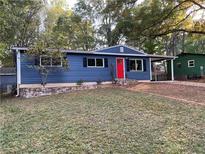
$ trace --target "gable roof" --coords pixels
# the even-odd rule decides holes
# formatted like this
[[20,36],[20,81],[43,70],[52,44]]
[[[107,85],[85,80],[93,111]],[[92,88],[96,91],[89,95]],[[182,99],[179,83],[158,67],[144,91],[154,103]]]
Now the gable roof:
[[[113,53],[128,54],[138,54],[147,55],[144,51],[137,49],[136,48],[124,45],[114,45],[116,46],[108,47],[96,50],[93,52],[98,52],[109,53]],[[123,48],[122,50],[121,52],[121,48]]]
[[[156,58],[157,58],[161,60],[166,59],[175,59],[175,57],[173,56],[155,55],[147,54],[142,51],[136,49],[132,47],[130,47],[123,45],[116,45],[116,46],[105,48],[97,50],[91,51],[82,51],[70,50],[60,49],[61,52],[73,54],[78,54],[95,55],[99,55],[116,56],[121,56],[138,57]],[[14,47],[12,48],[13,50],[28,51],[29,49],[30,48],[23,47]],[[120,47],[123,47],[124,52],[120,52]],[[55,49],[50,49],[48,50],[52,51]],[[114,49],[116,50],[113,50]]]

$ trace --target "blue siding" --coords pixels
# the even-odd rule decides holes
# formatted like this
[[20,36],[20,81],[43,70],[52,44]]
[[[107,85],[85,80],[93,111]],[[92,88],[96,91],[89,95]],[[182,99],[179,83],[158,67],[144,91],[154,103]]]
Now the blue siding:
[[[150,80],[150,69],[149,62],[149,58],[143,58],[141,59],[146,60],[146,71],[140,72],[141,71],[137,72],[136,71],[132,72],[133,71],[128,72],[126,70],[127,76],[128,79],[139,80]],[[126,67],[127,69],[127,66]]]
[[[86,55],[73,54],[67,56],[69,65],[69,69],[66,70],[60,69],[58,71],[50,72],[48,76],[47,83],[74,83],[80,80],[82,80],[85,82],[92,82],[101,80],[102,81],[111,81],[111,77],[110,73],[111,65],[112,64],[114,68],[114,73],[116,78],[116,57],[112,56]],[[34,65],[34,61],[35,62],[33,58],[28,58],[25,54],[21,54],[21,79],[22,84],[34,84],[41,83],[41,77],[37,70],[33,68],[30,67],[30,65]],[[83,67],[83,59],[84,57],[89,58],[107,58],[108,60],[108,68],[91,68]],[[147,66],[146,72],[128,72],[125,70],[126,71],[126,75],[129,79],[144,80],[149,80],[150,75],[148,74],[150,73],[149,68],[149,62],[148,58],[145,58],[147,62],[146,66]],[[129,57],[123,57],[126,59]]]
[[126,47],[124,47],[124,52],[127,54],[140,54],[144,55],[146,53],[142,53],[141,51],[134,51],[138,49],[136,49],[134,50],[130,48]]
[[[90,68],[83,67],[83,59],[84,57],[91,58],[99,57],[100,58],[108,58],[108,66],[110,67],[112,63],[115,67],[115,57],[98,56],[94,56],[74,55],[68,55],[68,61],[69,69],[60,69],[57,71],[50,72],[48,76],[47,82],[50,83],[71,83],[76,82],[80,80],[82,80],[86,82],[91,82],[100,80],[103,81],[110,81],[111,79],[110,72],[110,68]],[[30,59],[27,59],[25,55],[24,54],[21,58],[23,59],[21,63],[21,68],[22,84],[41,83],[41,77],[37,70],[28,66],[34,64],[34,60]]]
[[[114,53],[123,54],[121,55],[125,54],[140,54],[144,55],[144,53],[136,51],[137,49],[134,50],[134,49],[124,46],[116,46],[112,47],[109,47],[111,48],[97,50],[96,52],[112,53]],[[124,53],[120,52],[120,47],[124,47],[124,52],[122,52]]]
[[16,86],[16,75],[0,75],[0,90],[4,90],[2,91],[6,90],[8,84],[9,85]]
[[28,84],[41,83],[41,79],[40,75],[37,70],[31,67],[32,66],[34,66],[35,62],[35,60],[31,57],[29,57],[25,54],[21,54],[21,83],[24,84]]

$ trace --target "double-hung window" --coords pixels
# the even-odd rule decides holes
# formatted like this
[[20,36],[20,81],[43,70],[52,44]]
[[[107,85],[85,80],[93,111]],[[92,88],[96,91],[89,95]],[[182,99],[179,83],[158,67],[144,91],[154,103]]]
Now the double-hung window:
[[143,71],[143,60],[141,59],[130,59],[129,61],[129,65],[130,69],[128,70],[133,71]]
[[88,58],[87,61],[87,67],[98,67],[103,68],[104,66],[104,58]]
[[188,67],[190,68],[191,67],[195,67],[195,60],[188,60]]
[[40,56],[40,66],[51,67],[62,67],[62,57],[58,57],[44,56]]

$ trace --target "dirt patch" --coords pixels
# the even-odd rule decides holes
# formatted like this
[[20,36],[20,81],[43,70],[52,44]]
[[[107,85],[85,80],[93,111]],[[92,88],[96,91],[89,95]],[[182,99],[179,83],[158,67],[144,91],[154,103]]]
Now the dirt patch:
[[171,99],[175,99],[183,102],[188,103],[199,105],[205,105],[205,89],[204,87],[188,86],[184,85],[180,85],[164,83],[140,83],[136,85],[131,87],[126,88],[129,90],[143,92],[157,95],[166,97]]
[[203,77],[202,79],[194,80],[189,80],[186,82],[192,82],[205,83],[205,79]]

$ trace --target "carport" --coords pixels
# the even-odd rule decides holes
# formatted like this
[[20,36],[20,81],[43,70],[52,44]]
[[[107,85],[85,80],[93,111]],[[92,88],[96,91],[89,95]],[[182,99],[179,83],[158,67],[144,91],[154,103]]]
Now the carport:
[[15,89],[16,89],[16,68],[0,68],[0,93],[5,93],[3,92],[10,93]]
[[153,55],[149,55],[150,59],[150,77],[151,81],[159,81],[158,78],[154,77],[156,79],[153,79],[153,74],[155,73],[156,75],[156,72],[154,70],[154,63],[157,63],[166,62],[166,68],[164,69],[168,70],[169,69],[168,67],[168,63],[169,61],[171,66],[170,70],[171,69],[170,73],[171,71],[170,77],[168,73],[167,74],[172,81],[174,81],[174,59],[177,58],[173,56],[169,56]]

